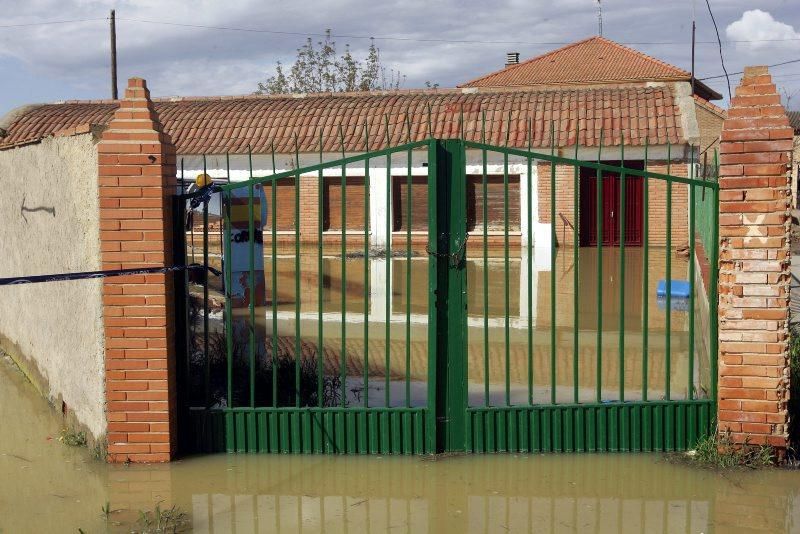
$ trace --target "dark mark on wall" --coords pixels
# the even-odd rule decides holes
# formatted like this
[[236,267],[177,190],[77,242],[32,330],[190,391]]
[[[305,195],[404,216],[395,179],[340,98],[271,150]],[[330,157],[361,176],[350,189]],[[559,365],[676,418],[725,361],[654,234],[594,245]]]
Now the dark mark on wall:
[[30,208],[25,206],[25,197],[23,194],[22,204],[20,210],[21,214],[27,225],[28,220],[25,214],[26,212],[31,213],[38,212],[42,212],[50,213],[54,218],[56,214],[54,206],[50,207],[43,206],[31,207]]

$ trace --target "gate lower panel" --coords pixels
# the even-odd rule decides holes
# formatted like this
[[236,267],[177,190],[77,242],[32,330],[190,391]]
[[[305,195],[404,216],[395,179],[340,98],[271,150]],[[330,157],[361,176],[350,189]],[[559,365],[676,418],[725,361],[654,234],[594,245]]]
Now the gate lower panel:
[[714,402],[709,400],[619,404],[593,404],[517,407],[470,408],[467,412],[466,431],[466,451],[474,453],[515,452],[605,452],[628,451],[679,451],[692,449],[699,438],[710,433],[713,419]]
[[356,408],[263,408],[208,409],[197,408],[189,411],[193,450],[207,452],[240,452],[326,454],[382,454],[415,455],[433,453],[426,427],[427,408],[360,409]]

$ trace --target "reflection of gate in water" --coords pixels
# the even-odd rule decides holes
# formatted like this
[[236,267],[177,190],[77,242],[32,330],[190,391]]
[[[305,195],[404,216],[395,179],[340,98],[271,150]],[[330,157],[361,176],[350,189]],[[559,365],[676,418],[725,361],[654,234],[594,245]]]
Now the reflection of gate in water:
[[[181,384],[186,447],[201,450],[416,454],[454,451],[489,452],[497,451],[684,450],[712,428],[716,387],[716,320],[716,270],[704,281],[697,275],[694,238],[689,241],[689,260],[672,254],[672,190],[681,186],[690,190],[689,233],[695,235],[696,223],[716,241],[717,183],[647,172],[647,161],[630,167],[588,162],[467,141],[433,139],[319,164],[290,171],[221,186],[225,258],[231,258],[231,207],[248,210],[248,236],[260,236],[252,200],[261,186],[270,209],[263,226],[265,306],[249,298],[237,309],[230,294],[233,260],[225,262],[222,324],[212,312],[207,287],[202,298],[189,299],[187,347]],[[596,188],[592,247],[580,247],[581,237],[557,247],[556,225],[551,223],[549,243],[510,242],[520,226],[532,227],[533,179],[537,162],[550,163],[551,176],[539,175],[538,190],[556,191],[555,164],[574,168],[574,235],[583,237],[587,218],[578,214],[587,188],[579,183],[590,177]],[[637,237],[604,248],[603,180],[606,174],[614,179],[615,205],[629,206],[625,182],[635,183],[635,197],[645,204],[621,211],[614,234]],[[387,245],[382,251],[370,248],[370,181],[384,182]],[[666,189],[665,246],[650,247],[648,192],[651,183]],[[670,291],[663,302],[655,299],[657,281],[688,277],[690,291],[683,310],[676,308]],[[487,175],[487,155],[494,151],[503,158],[502,177]],[[626,228],[626,213],[642,214],[641,226],[633,234]],[[248,242],[250,273],[259,268],[254,237]],[[303,218],[313,217],[317,236],[301,235]],[[303,212],[300,206],[308,195],[316,198],[316,212]],[[427,176],[412,175],[413,161],[425,160]],[[421,204],[427,210],[426,233],[420,231]],[[556,221],[555,195],[550,195],[550,221]],[[479,155],[480,165],[467,164],[467,152]],[[204,261],[210,262],[206,226]],[[381,174],[372,170],[377,161],[386,169]],[[262,283],[251,274],[248,288]],[[716,249],[707,253],[715,266]],[[522,199],[510,200],[510,189]]]

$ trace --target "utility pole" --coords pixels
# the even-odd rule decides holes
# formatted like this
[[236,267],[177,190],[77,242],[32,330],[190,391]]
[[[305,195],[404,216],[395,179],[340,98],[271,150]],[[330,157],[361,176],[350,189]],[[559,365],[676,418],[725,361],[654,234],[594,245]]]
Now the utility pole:
[[695,91],[695,44],[696,24],[694,20],[692,23],[692,38],[691,61],[691,92],[694,97]]
[[695,94],[695,49],[696,43],[695,39],[696,31],[696,19],[695,4],[695,0],[692,0],[692,34],[691,57],[691,93],[693,97]]
[[115,15],[115,10],[110,10],[110,39],[111,61],[111,91],[112,99],[118,100],[117,75],[116,38]]

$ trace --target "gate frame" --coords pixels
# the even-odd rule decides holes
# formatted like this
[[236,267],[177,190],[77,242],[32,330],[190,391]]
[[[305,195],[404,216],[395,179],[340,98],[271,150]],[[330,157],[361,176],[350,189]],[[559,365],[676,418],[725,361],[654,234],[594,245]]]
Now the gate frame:
[[[604,172],[652,178],[685,185],[707,187],[718,203],[718,183],[587,161],[457,139],[430,139],[254,179],[222,185],[226,250],[230,242],[230,190],[292,178],[298,183],[300,175],[340,166],[345,176],[346,165],[425,147],[428,151],[429,233],[428,403],[426,407],[274,407],[188,408],[189,428],[202,430],[194,441],[194,449],[209,451],[248,452],[426,454],[457,452],[503,452],[685,450],[710,431],[716,416],[716,358],[711,357],[711,397],[704,399],[624,402],[564,403],[539,404],[471,407],[467,403],[466,214],[466,149],[503,153],[507,169],[509,155],[549,162],[554,176],[556,163],[595,169],[599,176]],[[710,321],[712,352],[716,343],[716,322]],[[231,317],[230,296],[226,294],[226,317]],[[230,266],[225,266],[226,281],[230,281]],[[226,331],[231,333],[230,321],[226,319]],[[556,331],[553,320],[550,336]],[[716,294],[714,282],[709,289]]]

